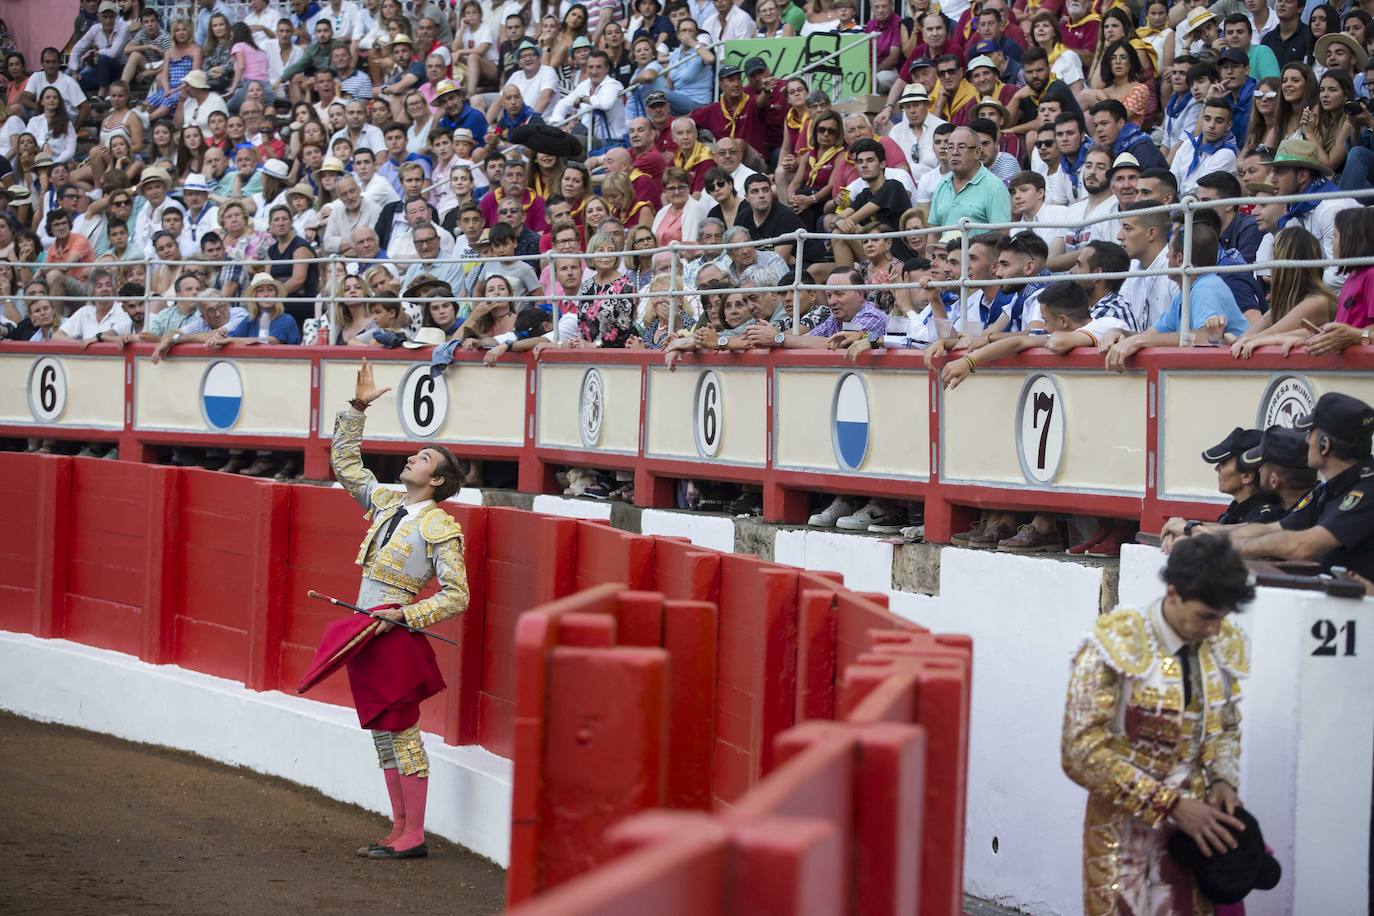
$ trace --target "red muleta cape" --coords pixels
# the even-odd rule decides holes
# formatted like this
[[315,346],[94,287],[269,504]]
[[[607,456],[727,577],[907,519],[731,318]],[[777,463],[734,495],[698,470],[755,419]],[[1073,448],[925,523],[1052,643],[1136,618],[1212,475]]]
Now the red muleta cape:
[[[429,640],[421,634],[397,627],[377,636],[377,619],[356,613],[329,623],[325,628],[311,666],[296,689],[301,694],[340,668],[347,667],[351,690],[361,726],[371,730],[401,731],[418,723],[421,702],[446,688]],[[371,610],[392,608],[400,605],[385,605]]]

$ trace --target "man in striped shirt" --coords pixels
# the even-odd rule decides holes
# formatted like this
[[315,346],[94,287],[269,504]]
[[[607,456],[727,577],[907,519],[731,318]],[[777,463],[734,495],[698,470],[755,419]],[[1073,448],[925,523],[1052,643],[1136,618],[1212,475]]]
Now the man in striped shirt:
[[331,51],[331,66],[338,80],[338,88],[343,94],[352,99],[372,99],[372,83],[369,76],[356,68],[354,55],[346,44],[338,44]]

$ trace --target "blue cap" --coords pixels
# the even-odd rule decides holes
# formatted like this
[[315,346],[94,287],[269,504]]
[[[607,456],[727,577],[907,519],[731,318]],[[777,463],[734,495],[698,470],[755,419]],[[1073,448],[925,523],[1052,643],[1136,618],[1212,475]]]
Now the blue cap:
[[970,49],[970,57],[996,52],[1000,52],[1002,48],[994,42],[984,39],[973,44]]

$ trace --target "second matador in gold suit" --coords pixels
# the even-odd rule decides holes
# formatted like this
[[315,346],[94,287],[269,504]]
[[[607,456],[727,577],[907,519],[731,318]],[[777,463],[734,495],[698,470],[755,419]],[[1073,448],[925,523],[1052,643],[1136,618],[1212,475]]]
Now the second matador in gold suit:
[[[461,526],[437,504],[455,493],[464,474],[463,465],[441,446],[427,446],[408,459],[400,477],[404,492],[383,487],[361,461],[361,444],[366,406],[389,390],[374,387],[371,368],[365,360],[358,379],[357,395],[347,411],[337,414],[330,460],[336,480],[365,508],[370,524],[355,560],[363,572],[356,604],[363,609],[393,604],[394,608],[373,615],[422,629],[467,610],[469,593],[463,554],[463,540]],[[430,768],[417,723],[397,731],[374,729],[372,733],[393,809],[393,830],[386,838],[359,850],[359,854],[379,858],[411,858],[428,854],[424,842],[424,814]],[[426,599],[415,599],[432,578],[438,578],[441,590]]]
[[[1227,816],[1238,799],[1240,745],[1239,680],[1250,672],[1245,634],[1225,615],[1254,596],[1243,563],[1222,538],[1195,538],[1185,549],[1176,549],[1165,572],[1167,596],[1143,609],[1122,607],[1101,616],[1074,659],[1062,731],[1062,763],[1067,776],[1088,790],[1083,843],[1084,914],[1090,916],[1209,916],[1214,904],[1198,893],[1192,874],[1169,858],[1166,842],[1173,829],[1212,836],[1240,823]],[[1231,575],[1219,590],[1213,580],[1202,601],[1178,573],[1196,573],[1214,562]]]

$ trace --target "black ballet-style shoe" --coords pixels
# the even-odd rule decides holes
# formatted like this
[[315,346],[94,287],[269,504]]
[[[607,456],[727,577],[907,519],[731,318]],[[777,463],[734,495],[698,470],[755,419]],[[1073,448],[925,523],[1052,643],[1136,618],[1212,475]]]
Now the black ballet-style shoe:
[[381,859],[400,859],[423,858],[428,856],[427,844],[422,843],[414,847],[404,850],[398,850],[388,846],[381,846],[374,849],[368,854],[370,858]]

